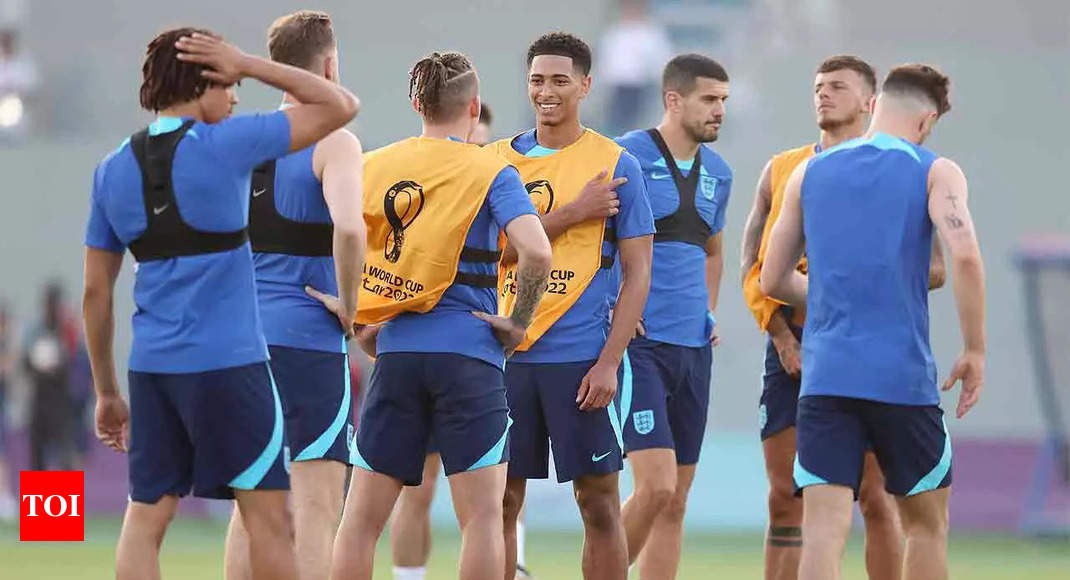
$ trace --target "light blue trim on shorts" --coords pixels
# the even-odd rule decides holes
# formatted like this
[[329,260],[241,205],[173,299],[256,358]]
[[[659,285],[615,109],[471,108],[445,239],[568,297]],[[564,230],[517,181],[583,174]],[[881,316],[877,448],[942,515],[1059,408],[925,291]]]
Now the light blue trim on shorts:
[[258,458],[247,468],[230,482],[229,486],[236,489],[249,490],[255,489],[262,481],[282,451],[283,431],[283,413],[277,387],[269,365],[265,362],[268,372],[274,400],[275,412],[274,426],[270,440]]
[[[351,380],[348,353],[343,356],[344,372],[344,389],[342,401],[338,411],[333,421],[323,433],[296,456],[293,461],[303,461],[319,459],[323,458],[336,440],[346,422],[351,404]],[[345,341],[343,337],[343,353],[346,347]]]
[[501,437],[498,441],[486,454],[465,470],[470,471],[482,468],[501,464],[510,428],[513,423],[512,417],[507,417],[507,425]]
[[952,457],[952,449],[950,437],[946,424],[946,420],[942,419],[945,438],[944,450],[940,459],[936,466],[927,474],[918,481],[918,482],[906,495],[911,496],[937,489],[942,481],[944,480],[951,467]]
[[622,361],[623,369],[623,374],[621,384],[621,410],[620,417],[625,422],[630,415],[633,394],[633,370],[627,350],[625,350]]
[[799,460],[798,454],[796,452],[793,469],[793,477],[796,487],[801,489],[809,486],[827,484],[830,482],[812,473],[802,466]]

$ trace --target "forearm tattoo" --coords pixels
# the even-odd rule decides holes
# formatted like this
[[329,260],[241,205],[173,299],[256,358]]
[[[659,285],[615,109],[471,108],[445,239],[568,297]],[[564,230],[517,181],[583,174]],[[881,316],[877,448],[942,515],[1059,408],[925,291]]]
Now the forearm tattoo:
[[548,271],[533,271],[528,268],[520,268],[517,273],[517,296],[511,316],[514,322],[525,328],[529,326],[536,308],[547,287]]

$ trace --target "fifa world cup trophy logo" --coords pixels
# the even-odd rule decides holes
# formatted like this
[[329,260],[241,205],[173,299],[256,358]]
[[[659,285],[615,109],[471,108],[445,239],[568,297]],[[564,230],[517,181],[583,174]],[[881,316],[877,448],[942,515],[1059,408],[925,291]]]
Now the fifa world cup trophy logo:
[[384,210],[385,216],[391,228],[386,237],[384,248],[385,257],[388,262],[395,263],[399,260],[404,242],[404,232],[415,220],[422,210],[424,203],[424,195],[422,186],[413,181],[401,181],[389,188],[384,199]]
[[549,180],[536,180],[526,184],[525,187],[529,195],[534,206],[541,215],[547,214],[552,210],[554,202],[554,192]]

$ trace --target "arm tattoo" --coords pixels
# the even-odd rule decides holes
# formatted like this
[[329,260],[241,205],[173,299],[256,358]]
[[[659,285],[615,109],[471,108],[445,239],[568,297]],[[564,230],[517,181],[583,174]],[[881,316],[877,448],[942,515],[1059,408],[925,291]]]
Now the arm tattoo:
[[512,320],[524,328],[529,326],[536,308],[547,287],[548,272],[533,271],[525,268],[517,271],[517,298],[511,316]]
[[957,197],[953,194],[949,194],[945,197],[951,204],[953,209],[957,209]]
[[965,224],[964,220],[963,220],[954,213],[950,213],[945,216],[945,221],[948,226],[952,229],[961,229]]

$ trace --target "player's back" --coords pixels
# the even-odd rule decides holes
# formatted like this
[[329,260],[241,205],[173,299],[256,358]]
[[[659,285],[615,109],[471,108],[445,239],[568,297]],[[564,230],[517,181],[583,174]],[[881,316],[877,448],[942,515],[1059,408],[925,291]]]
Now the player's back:
[[254,253],[258,300],[267,344],[341,353],[342,333],[336,317],[305,292],[305,285],[335,296],[338,292],[332,249],[333,237],[330,214],[313,163],[316,145],[267,163],[256,169],[251,190],[250,230]]
[[927,291],[933,226],[928,215],[928,173],[936,154],[900,139],[879,133],[871,137],[848,141],[811,159],[802,183],[801,196],[809,269],[807,316],[803,345],[803,395],[831,395],[861,398],[901,404],[936,404],[939,398],[935,383],[936,372],[929,344]]
[[[87,245],[118,252],[136,245],[151,224],[170,217],[167,212],[177,212],[180,222],[199,232],[236,232],[246,228],[251,168],[265,160],[285,153],[289,145],[289,123],[281,113],[274,115],[237,116],[214,125],[167,117],[158,119],[148,129],[148,139],[189,128],[176,144],[170,173],[173,201],[155,205],[145,203],[142,171],[128,140],[98,165],[94,176],[93,209],[87,234]],[[263,361],[267,358],[255,297],[252,257],[248,242],[220,251],[138,261],[133,295],[137,308],[133,317],[134,336],[129,368],[138,371],[180,373],[217,369]]]
[[499,366],[504,363],[502,348],[487,325],[472,315],[473,311],[497,313],[497,272],[499,232],[515,217],[535,212],[516,171],[490,149],[446,139],[410,138],[367,154],[365,161],[365,220],[368,230],[368,255],[359,309],[390,314],[378,337],[378,352],[424,352],[459,353]]

